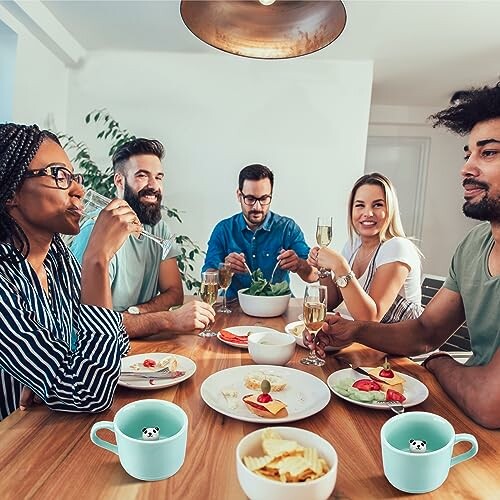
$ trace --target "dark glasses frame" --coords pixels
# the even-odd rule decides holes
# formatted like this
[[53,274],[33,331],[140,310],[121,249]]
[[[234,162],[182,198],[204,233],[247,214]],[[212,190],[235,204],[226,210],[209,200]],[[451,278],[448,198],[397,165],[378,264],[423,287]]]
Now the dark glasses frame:
[[270,204],[272,200],[272,195],[265,195],[259,198],[257,198],[251,195],[244,195],[243,193],[239,193],[242,198],[245,205],[249,206],[253,206],[258,202],[259,202],[261,206],[266,206]]
[[[74,181],[80,185],[84,184],[84,178],[82,174],[73,174],[64,164],[52,163],[43,168],[32,170],[28,170],[23,177],[28,178],[41,177],[48,176],[53,177],[56,182],[56,186],[60,189],[66,190],[70,187],[72,182]],[[58,177],[62,171],[63,178]]]

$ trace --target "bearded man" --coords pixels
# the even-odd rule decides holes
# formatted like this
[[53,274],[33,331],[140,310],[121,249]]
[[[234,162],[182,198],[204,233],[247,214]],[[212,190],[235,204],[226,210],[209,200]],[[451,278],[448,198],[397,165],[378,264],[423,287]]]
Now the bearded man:
[[[127,312],[126,324],[129,335],[134,337],[157,333],[159,331],[182,331],[199,330],[215,319],[213,309],[202,302],[193,301],[174,311],[169,311],[170,307],[182,304],[184,299],[182,282],[176,259],[180,252],[174,242],[166,256],[162,256],[162,248],[151,239],[130,237],[111,260],[109,266],[109,272],[114,310]],[[165,153],[163,145],[157,140],[137,138],[124,143],[113,154],[114,181],[118,198],[125,200],[136,213],[145,230],[163,239],[170,239],[172,234],[162,217],[161,211],[164,171],[162,163]],[[73,241],[71,249],[79,261],[82,262],[87,244],[94,225],[94,220],[90,219],[83,224],[80,233]]]

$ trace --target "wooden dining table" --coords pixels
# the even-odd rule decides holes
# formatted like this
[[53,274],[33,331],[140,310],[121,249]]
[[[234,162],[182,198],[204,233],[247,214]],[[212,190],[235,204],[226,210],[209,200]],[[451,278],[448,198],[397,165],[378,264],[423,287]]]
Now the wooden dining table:
[[[180,499],[239,499],[246,498],[238,483],[235,460],[235,448],[242,437],[265,425],[246,422],[222,415],[205,404],[200,395],[200,386],[207,377],[216,372],[227,368],[253,364],[247,350],[226,345],[216,338],[202,338],[194,334],[184,335],[161,334],[132,342],[131,354],[165,352],[187,356],[196,362],[197,370],[192,377],[172,387],[150,391],[117,387],[112,408],[100,414],[76,414],[52,411],[42,405],[23,412],[18,410],[0,423],[0,499],[78,499],[82,498],[129,499],[157,498]],[[89,438],[90,427],[97,421],[112,420],[116,412],[129,402],[151,398],[171,401],[182,407],[188,415],[189,423],[186,458],[181,470],[171,478],[155,482],[145,482],[132,478],[122,468],[116,455],[94,445]],[[286,424],[315,432],[335,446],[339,460],[337,480],[332,499],[402,498],[411,496],[397,490],[386,479],[383,472],[380,441],[380,428],[393,414],[389,409],[375,410],[343,400],[332,394],[331,400],[322,411],[305,419]],[[449,421],[458,433],[471,433],[478,439],[479,451],[476,457],[452,468],[446,481],[438,490],[422,496],[422,498],[500,498],[500,432],[483,428],[473,422],[449,399],[429,372],[407,358],[394,357],[390,360],[394,369],[419,379],[429,388],[429,396],[424,402],[405,411],[425,411],[440,415]],[[323,367],[303,366],[299,360],[308,352],[297,345],[294,356],[287,366],[310,373],[325,382],[331,373],[346,366],[345,359],[360,366],[378,366],[382,361],[384,354],[354,343],[339,352],[330,354]],[[273,318],[258,318],[245,315],[237,304],[231,304],[232,314],[217,314],[215,329],[239,325],[270,327],[283,332],[286,324],[296,320],[301,311],[301,300],[292,298],[285,315]],[[455,448],[455,454],[465,451],[469,445],[460,442]],[[101,437],[114,441],[111,431],[101,431]]]

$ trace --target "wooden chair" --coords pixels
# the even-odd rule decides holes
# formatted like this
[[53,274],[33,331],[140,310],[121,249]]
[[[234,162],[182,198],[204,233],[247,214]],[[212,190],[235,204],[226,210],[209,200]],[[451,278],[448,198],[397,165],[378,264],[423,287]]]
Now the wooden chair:
[[[472,354],[469,333],[466,323],[464,322],[447,340],[444,344],[440,346],[439,350],[449,352],[453,358],[464,364]],[[422,305],[424,309],[442,286],[445,280],[443,276],[428,275],[424,275],[424,279],[422,285]],[[431,353],[413,357],[411,358],[415,361],[421,363]]]

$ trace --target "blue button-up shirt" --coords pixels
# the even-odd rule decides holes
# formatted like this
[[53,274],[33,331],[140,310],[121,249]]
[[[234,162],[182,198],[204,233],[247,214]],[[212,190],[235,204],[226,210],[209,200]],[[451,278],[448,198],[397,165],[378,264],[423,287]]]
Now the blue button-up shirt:
[[[260,268],[265,278],[269,280],[281,250],[294,250],[300,258],[306,259],[310,250],[305,241],[303,233],[299,226],[290,218],[269,212],[261,226],[255,231],[250,230],[241,212],[218,223],[215,227],[211,235],[205,260],[202,270],[217,269],[219,264],[223,262],[226,256],[232,252],[243,253],[250,269],[254,271]],[[243,274],[238,273],[233,276],[232,282],[227,293],[228,299],[236,297],[239,289],[250,287],[251,280],[248,273]],[[273,278],[274,283],[285,280],[289,282],[289,272],[278,267]]]

